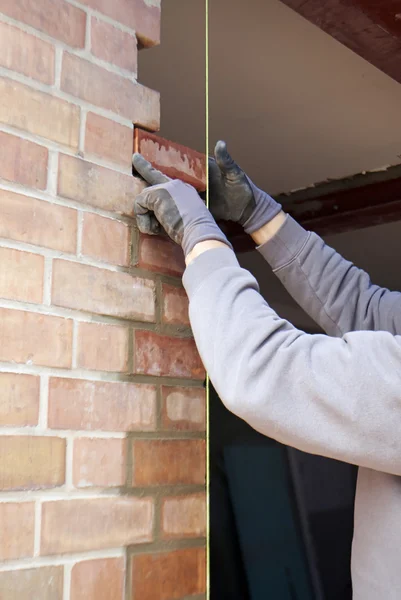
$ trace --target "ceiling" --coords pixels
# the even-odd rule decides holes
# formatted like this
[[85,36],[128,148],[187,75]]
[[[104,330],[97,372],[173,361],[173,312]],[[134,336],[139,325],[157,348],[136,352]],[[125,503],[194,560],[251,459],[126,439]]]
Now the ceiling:
[[[277,0],[209,0],[209,136],[211,149],[218,139],[225,139],[233,156],[261,188],[272,193],[285,192],[317,182],[401,162],[401,86]],[[205,0],[162,0],[162,41],[159,47],[141,51],[139,61],[139,81],[160,91],[162,100],[161,136],[205,152],[205,89]],[[396,266],[401,236],[401,224],[396,223],[331,237],[328,241],[348,257],[369,270],[375,282],[394,287],[401,286],[401,277]],[[263,280],[262,286],[267,298],[278,302],[295,322],[304,323],[302,314],[298,312],[272,276],[267,274],[255,252],[240,259]]]
[[[233,155],[254,179],[256,183],[273,193],[284,192],[329,178],[336,178],[401,161],[401,86],[277,0],[209,0],[209,122],[211,147],[220,138],[226,139]],[[201,151],[205,151],[205,0],[162,0],[162,42],[159,47],[142,51],[139,60],[139,78],[141,82],[160,90],[162,98],[161,134]]]

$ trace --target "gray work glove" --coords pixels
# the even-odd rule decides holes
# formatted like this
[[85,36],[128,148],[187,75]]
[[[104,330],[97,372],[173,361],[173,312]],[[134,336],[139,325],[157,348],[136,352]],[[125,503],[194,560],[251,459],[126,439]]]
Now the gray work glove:
[[139,230],[146,234],[155,235],[161,232],[161,226],[174,241],[182,246],[185,256],[190,252],[197,243],[208,240],[217,240],[231,246],[224,235],[215,222],[214,219],[195,189],[179,180],[172,180],[152,167],[153,166],[140,155],[136,153],[133,157],[133,164],[134,168],[150,186],[135,198],[134,209]]
[[219,141],[215,148],[215,158],[209,158],[209,195],[210,209],[216,220],[228,220],[236,222],[242,225],[246,233],[252,234],[276,216],[282,209],[281,205],[267,194],[255,186],[245,173],[229,155],[225,142]]

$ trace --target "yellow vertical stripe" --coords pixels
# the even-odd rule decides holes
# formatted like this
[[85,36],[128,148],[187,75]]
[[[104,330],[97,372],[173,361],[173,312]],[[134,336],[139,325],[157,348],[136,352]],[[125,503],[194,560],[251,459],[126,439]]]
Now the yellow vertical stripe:
[[[209,377],[206,373],[206,524],[207,522],[206,531],[206,599],[210,600],[210,467],[209,462],[210,458],[209,451],[209,433],[210,429],[209,420]],[[205,121],[206,131],[206,180],[208,183],[208,174],[209,136],[209,88],[208,84],[209,64],[209,0],[205,0],[205,9],[206,13],[205,26],[205,43],[206,53],[205,57],[206,73],[205,91],[206,111],[205,110],[206,117]],[[207,184],[206,197],[206,205],[209,209],[209,187]]]

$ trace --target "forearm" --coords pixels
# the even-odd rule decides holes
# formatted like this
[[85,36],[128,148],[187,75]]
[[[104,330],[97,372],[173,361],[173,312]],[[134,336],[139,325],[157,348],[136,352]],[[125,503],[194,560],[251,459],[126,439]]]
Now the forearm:
[[305,230],[290,217],[280,213],[273,222],[267,224],[252,237],[260,244],[258,250],[269,263],[280,280],[298,304],[330,335],[340,336],[349,331],[362,330],[384,330],[395,334],[401,332],[401,295],[397,292],[392,292],[372,284],[368,275],[341,256],[318,236]]
[[302,450],[401,475],[399,432],[401,424],[399,368],[394,368],[388,373],[388,365],[401,365],[401,348],[396,338],[386,333],[361,332],[350,334],[343,339],[307,335],[293,327],[274,312],[260,296],[255,278],[239,267],[231,250],[220,248],[204,253],[191,263],[184,276],[184,284],[189,295],[191,324],[200,354],[219,396],[229,409],[265,435]]

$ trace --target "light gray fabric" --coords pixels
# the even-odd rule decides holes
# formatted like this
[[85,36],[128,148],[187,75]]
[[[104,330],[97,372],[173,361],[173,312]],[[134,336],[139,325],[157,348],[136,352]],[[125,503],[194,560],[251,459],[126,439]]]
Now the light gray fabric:
[[263,434],[299,449],[359,465],[352,564],[354,600],[398,600],[401,596],[401,555],[399,547],[401,536],[401,468],[401,338],[401,295],[372,286],[367,275],[343,259],[316,235],[307,233],[289,217],[278,233],[270,242],[259,249],[296,300],[321,326],[330,336],[306,334],[279,317],[259,294],[258,284],[252,275],[240,267],[233,252],[227,248],[212,249],[198,257],[184,273],[184,284],[190,299],[190,319],[198,349],[218,394],[229,409]]

